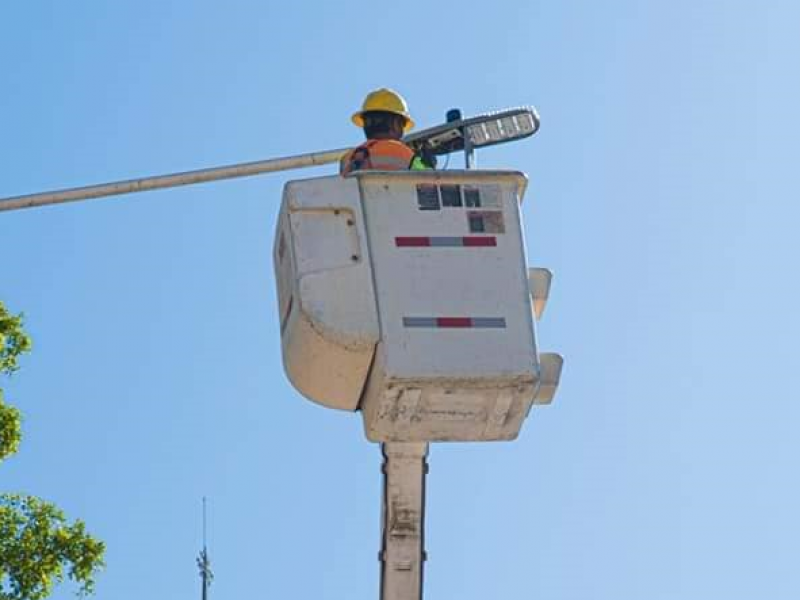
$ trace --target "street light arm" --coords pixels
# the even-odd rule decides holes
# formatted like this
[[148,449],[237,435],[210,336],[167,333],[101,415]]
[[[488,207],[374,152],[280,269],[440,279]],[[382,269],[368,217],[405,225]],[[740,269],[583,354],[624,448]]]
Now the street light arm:
[[0,212],[104,197],[207,182],[322,165],[337,162],[350,148],[339,149],[211,168],[166,175],[154,176],[95,185],[6,198],[0,199]]

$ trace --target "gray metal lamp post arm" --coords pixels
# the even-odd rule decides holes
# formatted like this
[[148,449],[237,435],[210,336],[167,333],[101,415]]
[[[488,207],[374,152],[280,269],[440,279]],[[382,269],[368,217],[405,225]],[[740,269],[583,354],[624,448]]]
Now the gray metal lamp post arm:
[[0,212],[104,197],[207,182],[322,165],[337,162],[350,148],[340,149],[245,163],[158,176],[154,176],[83,187],[60,190],[0,199]]

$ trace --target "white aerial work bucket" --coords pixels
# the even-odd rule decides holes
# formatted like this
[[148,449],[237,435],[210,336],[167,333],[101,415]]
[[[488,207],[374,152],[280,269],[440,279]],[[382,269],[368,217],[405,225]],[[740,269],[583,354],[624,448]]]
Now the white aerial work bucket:
[[547,404],[553,397],[562,365],[560,356],[537,352],[534,314],[542,311],[549,286],[549,271],[527,269],[519,206],[527,182],[524,175],[515,171],[363,172],[344,178],[336,176],[289,182],[285,188],[274,249],[284,365],[292,384],[309,399],[337,409],[362,410],[367,438],[374,441],[477,441],[515,438],[533,403]]

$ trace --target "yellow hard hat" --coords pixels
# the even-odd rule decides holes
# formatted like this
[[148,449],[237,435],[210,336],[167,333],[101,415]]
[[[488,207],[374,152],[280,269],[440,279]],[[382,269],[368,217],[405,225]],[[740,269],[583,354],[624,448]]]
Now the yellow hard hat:
[[399,115],[406,119],[404,127],[404,131],[410,130],[415,125],[408,111],[407,103],[401,95],[390,89],[386,88],[382,88],[371,92],[366,96],[361,109],[352,116],[353,123],[360,127],[364,127],[363,113],[367,112],[376,111],[387,112]]

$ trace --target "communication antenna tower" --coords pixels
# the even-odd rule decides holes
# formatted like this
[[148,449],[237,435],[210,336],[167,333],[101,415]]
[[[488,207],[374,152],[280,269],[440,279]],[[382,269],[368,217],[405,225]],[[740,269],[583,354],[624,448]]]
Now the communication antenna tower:
[[202,514],[203,532],[203,547],[196,560],[202,583],[202,589],[201,596],[202,600],[208,600],[208,589],[214,577],[210,567],[210,561],[208,555],[206,539],[206,498],[203,496],[203,510]]

